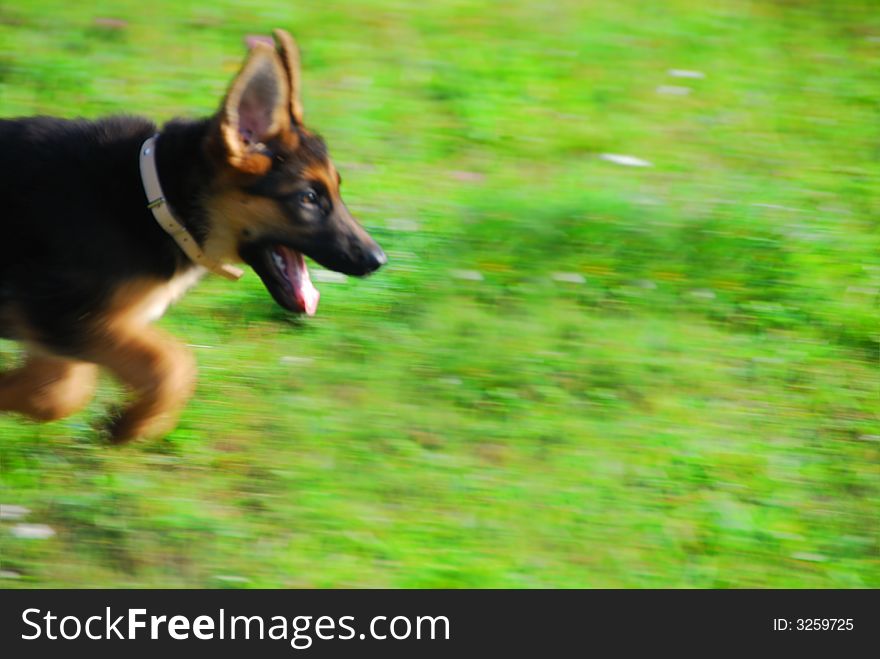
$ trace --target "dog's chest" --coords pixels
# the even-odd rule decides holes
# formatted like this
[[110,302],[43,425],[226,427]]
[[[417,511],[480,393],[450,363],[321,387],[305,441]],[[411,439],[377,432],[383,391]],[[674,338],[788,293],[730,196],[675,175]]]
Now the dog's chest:
[[195,285],[206,272],[204,268],[197,266],[182,274],[177,276],[165,283],[154,287],[146,293],[138,305],[135,314],[137,321],[144,324],[154,322],[162,317],[170,305],[181,298],[191,287]]

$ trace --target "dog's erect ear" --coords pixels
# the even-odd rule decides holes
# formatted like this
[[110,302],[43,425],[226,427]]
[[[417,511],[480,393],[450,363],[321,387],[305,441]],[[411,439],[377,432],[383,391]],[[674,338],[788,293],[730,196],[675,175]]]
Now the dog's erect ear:
[[266,173],[271,165],[271,161],[260,145],[290,129],[289,92],[288,75],[273,47],[263,42],[254,42],[242,69],[231,85],[220,111],[219,125],[229,164],[245,173],[256,174]]
[[300,76],[300,55],[298,47],[290,34],[283,30],[277,29],[272,31],[278,46],[278,51],[287,73],[290,93],[290,112],[293,119],[298,125],[303,125],[303,111],[301,99]]

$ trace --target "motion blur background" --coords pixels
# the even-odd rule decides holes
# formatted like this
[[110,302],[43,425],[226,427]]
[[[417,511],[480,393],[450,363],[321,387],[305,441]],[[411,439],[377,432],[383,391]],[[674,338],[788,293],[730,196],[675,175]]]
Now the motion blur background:
[[[389,252],[390,265],[368,280],[343,279],[311,266],[323,298],[316,318],[295,321],[276,306],[252,272],[237,284],[209,276],[160,322],[193,347],[200,364],[199,389],[176,431],[164,440],[110,449],[92,428],[122,391],[108,378],[87,412],[45,427],[7,416],[0,419],[0,586],[374,587],[880,587],[880,428],[878,424],[880,248],[880,11],[875,1],[735,0],[286,1],[243,0],[71,2],[67,0],[2,0],[0,8],[0,115],[97,116],[114,113],[144,114],[158,120],[212,113],[243,58],[245,36],[287,27],[302,46],[306,121],[325,136],[342,176],[347,204]],[[0,341],[0,369],[17,363],[16,346]]]

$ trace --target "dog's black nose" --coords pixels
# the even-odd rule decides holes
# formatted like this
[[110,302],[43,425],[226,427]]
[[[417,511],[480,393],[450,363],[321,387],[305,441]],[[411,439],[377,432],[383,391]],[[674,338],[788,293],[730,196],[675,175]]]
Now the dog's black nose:
[[388,260],[386,255],[379,245],[365,255],[365,264],[369,271],[373,271],[386,264]]

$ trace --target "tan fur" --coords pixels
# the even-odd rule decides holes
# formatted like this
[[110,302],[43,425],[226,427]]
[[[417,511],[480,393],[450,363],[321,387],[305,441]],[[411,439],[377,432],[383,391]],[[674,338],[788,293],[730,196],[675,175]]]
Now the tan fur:
[[304,169],[303,176],[308,179],[316,180],[322,182],[333,198],[335,202],[340,201],[339,188],[339,176],[334,167],[330,162],[318,163],[311,164]]
[[212,229],[204,245],[204,252],[212,259],[228,261],[239,260],[238,249],[242,236],[249,232],[255,235],[272,232],[278,227],[285,227],[289,233],[290,228],[277,203],[272,199],[254,196],[236,188],[231,188],[219,192],[205,203],[212,221]]
[[206,273],[203,267],[194,267],[166,282],[148,281],[140,281],[128,284],[117,291],[111,304],[112,311],[107,315],[113,324],[122,322],[136,326],[144,326],[161,318],[169,306],[181,298]]
[[107,312],[94,325],[92,338],[86,352],[89,360],[106,368],[132,391],[133,399],[111,427],[111,438],[115,443],[139,437],[159,436],[173,428],[180,412],[194,391],[196,370],[195,361],[190,352],[168,335],[147,325],[204,273],[196,268],[165,283],[150,281],[135,281],[119,288]]
[[299,50],[294,40],[288,32],[277,28],[273,33],[279,45],[278,51],[288,75],[290,90],[290,111],[295,123],[303,125],[303,108],[301,98],[301,92],[300,55]]
[[0,376],[0,410],[18,412],[39,421],[53,421],[70,415],[84,407],[92,397],[97,376],[97,368],[92,364],[37,354],[30,354],[22,367]]
[[289,125],[287,74],[274,47],[259,41],[253,46],[243,67],[232,83],[224,101],[220,129],[227,150],[229,164],[245,174],[258,175],[266,173],[271,166],[270,159],[243,141],[239,132],[239,106],[247,107],[267,104],[272,106],[269,128],[259,138],[266,140],[287,130]]
[[104,334],[90,352],[90,358],[108,370],[131,389],[134,398],[111,427],[111,439],[115,442],[127,441],[138,437],[147,438],[161,435],[173,429],[181,411],[194,391],[196,371],[195,360],[185,348],[158,329],[115,324],[113,330]]
[[157,436],[173,428],[181,410],[193,392],[196,372],[195,361],[187,350],[168,336],[148,326],[205,273],[201,268],[194,268],[168,281],[143,280],[128,283],[117,290],[107,311],[92,321],[91,337],[82,355],[83,361],[67,359],[49,354],[37,345],[31,345],[25,364],[20,368],[0,376],[0,410],[17,412],[41,421],[51,421],[66,417],[84,407],[93,395],[99,366],[105,367],[132,391],[133,400],[111,427],[111,440],[119,442],[139,437]]

